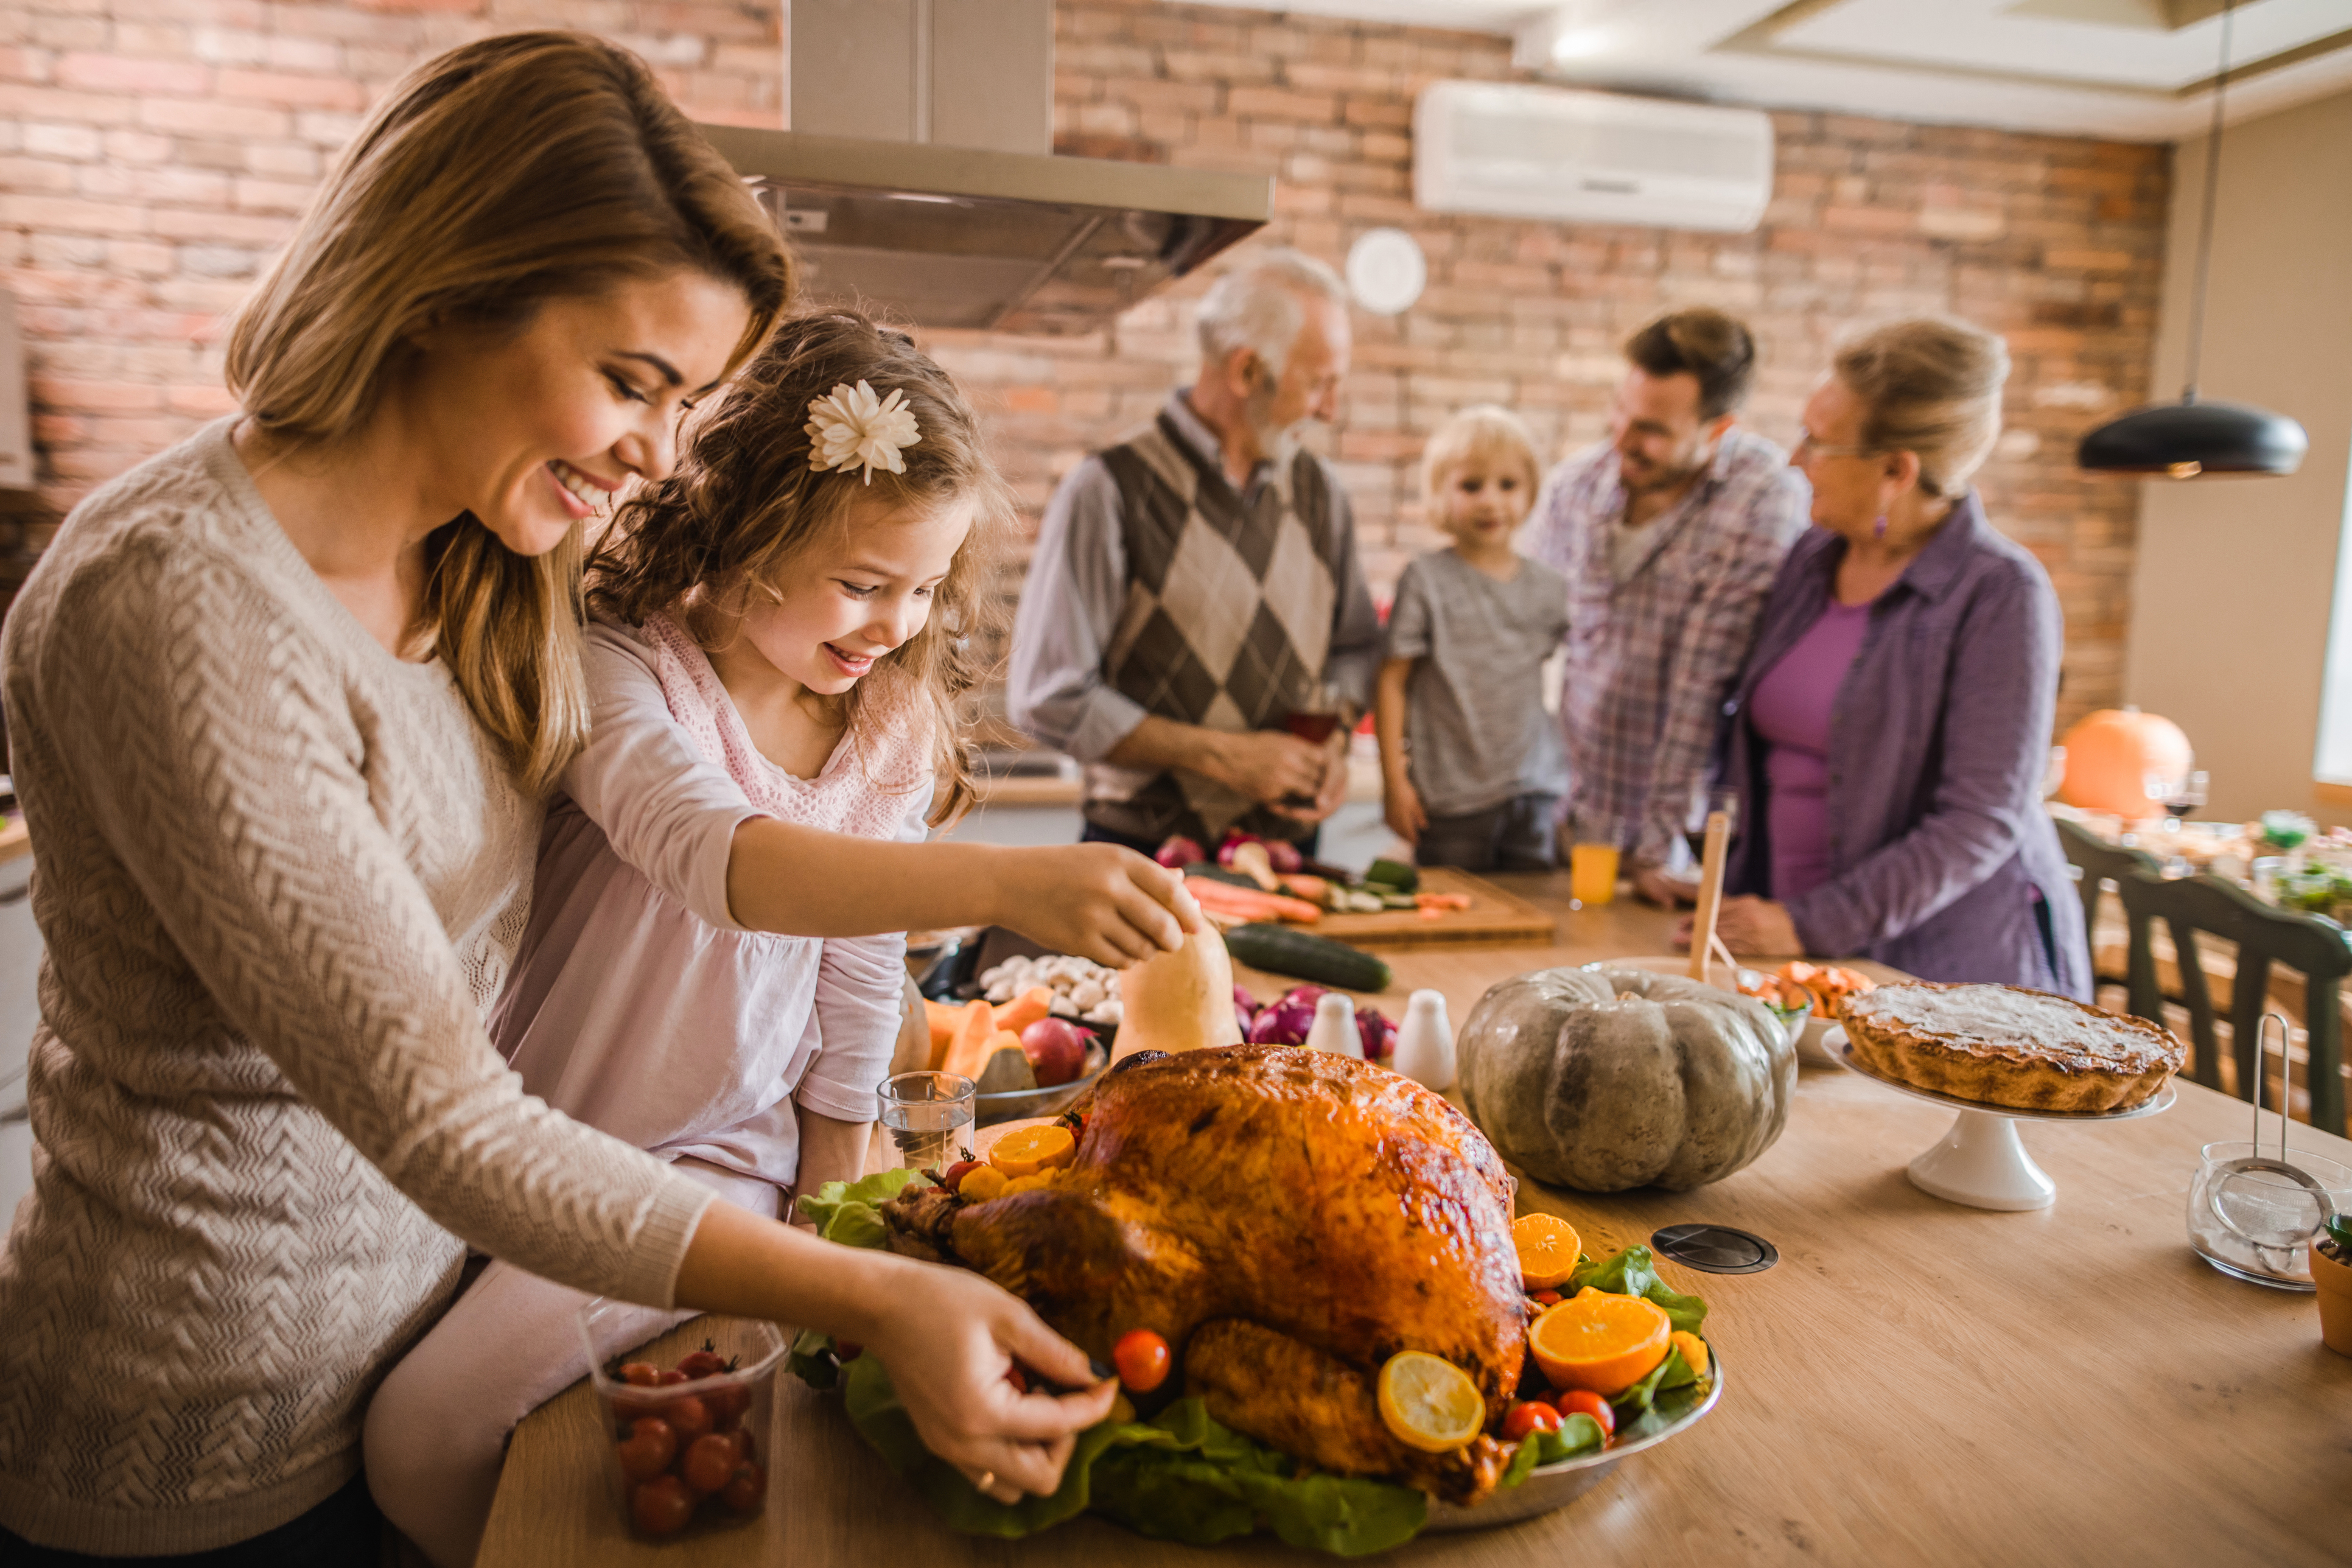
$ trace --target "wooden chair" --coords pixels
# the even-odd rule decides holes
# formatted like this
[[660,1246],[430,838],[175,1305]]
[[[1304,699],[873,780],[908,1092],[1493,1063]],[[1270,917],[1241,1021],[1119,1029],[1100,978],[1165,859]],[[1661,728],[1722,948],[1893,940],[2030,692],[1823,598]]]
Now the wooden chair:
[[[2142,850],[2110,844],[2076,822],[2062,817],[2053,819],[2065,857],[2079,873],[2079,889],[2084,913],[2087,947],[2094,960],[2093,987],[2095,998],[2103,986],[2129,987],[2127,974],[2097,972],[2099,910],[2105,892],[2110,884],[2120,889],[2126,879],[2138,873],[2159,874],[2158,861]],[[2147,921],[2132,919],[2129,922],[2131,950],[2135,952],[2148,941]]]
[[2127,984],[2131,1013],[2160,1023],[2165,1001],[2148,929],[2160,919],[2171,936],[2181,994],[2176,1000],[2189,1012],[2195,1049],[2194,1079],[2210,1088],[2221,1088],[2215,1012],[2195,937],[2200,931],[2235,945],[2236,956],[2230,1018],[2238,1095],[2250,1099],[2255,1074],[2261,1017],[2269,1005],[2270,968],[2278,963],[2304,975],[2310,1124],[2338,1134],[2347,1131],[2339,981],[2352,971],[2352,946],[2343,927],[2323,917],[2273,908],[2235,884],[2209,875],[2175,879],[2138,870],[2118,880],[2120,898],[2133,929]]

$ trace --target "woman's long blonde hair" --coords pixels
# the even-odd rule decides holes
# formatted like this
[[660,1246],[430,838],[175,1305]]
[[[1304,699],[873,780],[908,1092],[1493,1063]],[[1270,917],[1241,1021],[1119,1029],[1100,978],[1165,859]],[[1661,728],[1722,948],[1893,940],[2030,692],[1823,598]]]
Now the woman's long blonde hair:
[[[637,491],[620,510],[587,568],[587,600],[597,611],[634,626],[662,611],[696,624],[706,608],[740,609],[751,595],[771,596],[797,553],[845,520],[860,500],[929,511],[970,497],[977,502],[971,531],[937,589],[926,625],[852,687],[845,700],[851,740],[866,752],[882,726],[912,712],[929,723],[934,752],[933,825],[954,820],[977,796],[958,704],[984,674],[978,648],[990,640],[988,586],[1013,513],[1010,494],[986,452],[974,412],[949,375],[906,335],[849,310],[825,310],[788,316],[709,412],[698,417],[672,477]],[[901,393],[920,437],[902,452],[905,472],[812,469],[809,405],[839,386],[863,382],[881,399]]]
[[[236,318],[228,343],[226,380],[256,426],[292,448],[340,442],[366,425],[425,328],[456,324],[494,333],[520,330],[541,303],[687,268],[738,287],[751,316],[730,368],[754,350],[791,295],[793,268],[776,232],[733,170],[704,142],[632,53],[581,33],[541,31],[503,35],[457,47],[420,66],[390,90],[314,198],[292,240]],[[466,513],[426,540],[428,580],[413,634],[450,667],[475,716],[503,751],[520,784],[536,794],[547,788],[585,740],[589,711],[577,647],[583,544],[578,528],[545,556],[520,557]]]

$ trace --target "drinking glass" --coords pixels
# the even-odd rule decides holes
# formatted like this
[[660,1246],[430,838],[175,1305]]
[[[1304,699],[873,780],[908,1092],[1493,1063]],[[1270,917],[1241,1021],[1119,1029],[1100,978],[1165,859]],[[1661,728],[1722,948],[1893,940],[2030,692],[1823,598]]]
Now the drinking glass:
[[969,1078],[940,1071],[912,1071],[886,1079],[878,1091],[879,1119],[889,1133],[901,1168],[942,1171],[959,1156],[975,1122],[975,1083]]
[[1623,818],[1607,814],[1577,813],[1570,818],[1570,897],[1575,908],[1600,907],[1612,903],[1620,871],[1620,848],[1625,837],[1627,825]]

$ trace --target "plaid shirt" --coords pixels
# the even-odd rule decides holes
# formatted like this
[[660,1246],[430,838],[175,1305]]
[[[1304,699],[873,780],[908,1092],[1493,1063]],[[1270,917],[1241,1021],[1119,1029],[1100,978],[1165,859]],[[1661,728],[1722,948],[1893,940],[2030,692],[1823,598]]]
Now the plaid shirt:
[[1549,479],[1535,508],[1528,552],[1568,578],[1570,628],[1559,713],[1572,768],[1570,817],[1617,818],[1622,825],[1620,847],[1640,860],[1673,867],[1687,862],[1685,834],[1704,813],[1706,770],[1723,702],[1748,647],[1758,616],[1782,557],[1808,523],[1810,490],[1776,444],[1735,426],[1724,437],[1706,474],[1659,522],[1633,570],[1621,583],[1612,569],[1610,546],[1626,505],[1615,449],[1605,443],[1565,459]]

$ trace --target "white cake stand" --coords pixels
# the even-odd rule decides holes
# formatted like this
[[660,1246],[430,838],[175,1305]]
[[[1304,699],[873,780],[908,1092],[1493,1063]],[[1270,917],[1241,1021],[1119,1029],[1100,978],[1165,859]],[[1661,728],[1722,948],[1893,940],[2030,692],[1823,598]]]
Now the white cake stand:
[[2073,1112],[1997,1107],[1918,1088],[1880,1073],[1858,1058],[1843,1029],[1832,1027],[1822,1042],[1830,1057],[1840,1066],[1905,1095],[1957,1110],[1956,1121],[1937,1144],[1909,1163],[1908,1174],[1913,1184],[1929,1194],[1965,1205],[1997,1211],[2027,1211],[2050,1206],[2057,1194],[2055,1184],[2027,1153],[2014,1122],[2022,1119],[2083,1124],[2118,1121],[2157,1114],[2173,1105],[2177,1092],[2168,1081],[2155,1096],[2129,1109],[2103,1112]]

